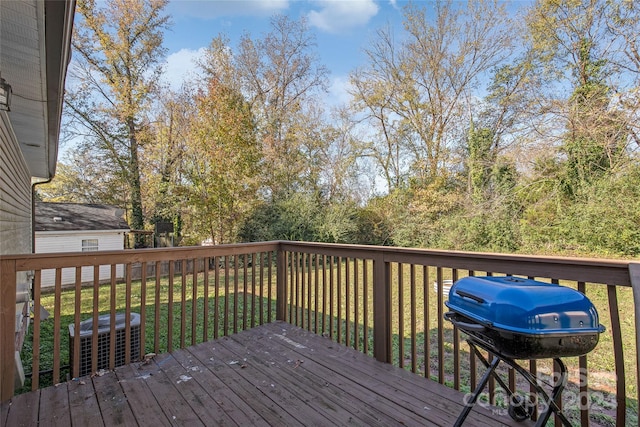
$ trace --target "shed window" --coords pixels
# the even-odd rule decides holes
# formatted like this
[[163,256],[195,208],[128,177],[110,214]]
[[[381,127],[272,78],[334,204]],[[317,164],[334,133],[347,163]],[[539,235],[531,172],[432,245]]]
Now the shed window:
[[82,252],[98,251],[98,239],[83,239],[82,242]]

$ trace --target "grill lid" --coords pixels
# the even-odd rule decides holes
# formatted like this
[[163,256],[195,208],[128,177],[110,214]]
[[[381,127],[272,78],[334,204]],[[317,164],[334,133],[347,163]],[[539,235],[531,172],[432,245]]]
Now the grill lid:
[[446,305],[452,310],[487,327],[530,335],[600,333],[604,331],[604,327],[599,324],[598,313],[589,299],[583,294],[573,289],[555,284],[545,283],[528,279],[506,276],[508,277],[468,277],[458,280],[452,287]]

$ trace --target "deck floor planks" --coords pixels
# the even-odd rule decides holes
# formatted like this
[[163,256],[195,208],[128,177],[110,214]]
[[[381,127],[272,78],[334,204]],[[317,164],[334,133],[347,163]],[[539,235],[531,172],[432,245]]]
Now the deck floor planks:
[[101,415],[104,421],[105,425],[136,426],[137,422],[129,405],[128,400],[123,391],[114,372],[107,372],[102,375],[97,375],[92,378],[93,385],[100,410]]
[[240,364],[229,365],[230,360],[225,360],[223,355],[219,354],[217,346],[213,343],[201,344],[187,350],[194,355],[200,362],[204,366],[212,372],[223,382],[225,387],[229,389],[241,400],[247,401],[266,422],[271,425],[297,425],[302,422],[291,416],[288,412],[282,410],[280,406],[271,399],[267,398],[266,393],[265,386],[271,388],[270,384],[259,387],[251,383],[239,375],[231,368],[235,366],[240,370]]
[[[224,411],[216,402],[212,400],[198,382],[193,380],[193,371],[188,371],[174,358],[172,354],[164,354],[156,356],[154,363],[161,368],[166,377],[173,383],[177,392],[182,395],[191,409],[206,426],[208,420],[216,420],[217,425],[224,426],[235,426],[237,425]],[[144,368],[144,364],[138,368],[140,372]]]
[[71,425],[71,421],[69,409],[68,390],[68,383],[63,383],[40,390],[39,423],[40,426],[67,426]]
[[126,365],[115,369],[115,372],[119,383],[124,393],[127,397],[128,402],[136,420],[139,425],[170,426],[170,422],[164,414],[162,407],[157,401],[146,383],[137,373],[137,371],[133,365]]
[[[343,423],[355,419],[359,420],[366,426],[386,426],[396,424],[400,422],[407,423],[406,419],[400,420],[389,415],[394,411],[385,401],[358,384],[348,381],[332,372],[325,369],[314,361],[291,351],[285,347],[280,348],[270,340],[256,358],[257,360],[264,359],[276,364],[281,370],[280,375],[291,374],[291,383],[305,384],[313,396],[313,400],[324,409],[330,401],[335,407],[331,408],[344,418],[340,419]],[[248,352],[256,352],[261,348],[262,336],[246,334],[243,338],[239,335],[230,336],[241,346],[249,344]],[[424,421],[422,418],[416,417],[411,420],[415,423],[420,423]],[[338,412],[336,408],[342,409]]]
[[[350,401],[355,405],[366,405],[373,408],[379,408],[385,416],[390,417],[394,424],[419,425],[428,421],[432,425],[448,426],[453,424],[458,413],[449,415],[427,409],[424,400],[414,394],[412,389],[408,390],[406,385],[399,387],[390,387],[384,382],[377,378],[374,370],[373,375],[358,366],[360,362],[355,352],[330,340],[315,336],[305,339],[307,332],[300,330],[303,334],[299,337],[287,338],[288,333],[283,334],[282,330],[271,329],[264,336],[276,350],[281,346],[283,352],[287,350],[293,352],[291,357],[304,360],[302,365],[303,369],[313,368],[348,392]],[[324,344],[331,352],[321,348]],[[333,369],[326,368],[336,365]]]
[[304,369],[295,358],[291,358],[286,350],[276,355],[273,354],[273,348],[263,346],[260,340],[251,340],[251,349],[245,347],[245,340],[234,340],[240,335],[232,335],[230,340],[224,341],[224,345],[242,355],[243,350],[245,356],[251,364],[279,370],[278,375],[287,381],[292,390],[302,398],[311,406],[335,421],[343,423],[347,420],[359,420],[363,425],[384,427],[389,425],[391,419],[377,411],[365,405],[354,406],[350,396],[322,375],[318,375],[311,370]]
[[[89,377],[15,397],[1,406],[0,422],[12,425],[81,425],[147,425],[160,426],[171,425],[242,426],[321,425],[404,426],[452,425],[462,409],[462,393],[398,368],[385,364],[343,345],[284,322],[275,322],[223,338],[158,356],[145,363],[140,362],[118,368],[101,376]],[[516,423],[507,416],[498,416],[485,409],[475,407],[464,426],[528,426],[530,422]]]
[[233,420],[240,426],[250,425],[255,426],[264,427],[269,425],[248,403],[237,398],[234,393],[231,393],[226,384],[208,369],[193,355],[188,351],[177,351],[172,354],[175,360],[182,365],[185,370],[190,372],[190,376],[195,380],[215,403]]
[[9,414],[10,401],[5,401],[7,402],[0,402],[0,426],[4,426],[9,424],[7,424],[8,412]]
[[[11,405],[6,402],[2,403],[3,410],[2,413],[2,419],[3,421],[0,426],[26,426],[37,425],[38,421],[40,398],[40,390],[25,394],[16,396]],[[20,412],[17,408],[21,408]]]
[[315,425],[334,425],[344,423],[352,415],[344,410],[341,414],[337,414],[333,405],[318,406],[317,401],[321,394],[317,386],[311,394],[300,385],[299,376],[293,378],[286,376],[286,370],[292,368],[287,366],[284,370],[279,366],[270,365],[269,361],[265,363],[257,358],[253,357],[253,345],[251,350],[246,349],[230,338],[225,338],[216,342],[216,351],[223,353],[227,352],[232,359],[239,360],[243,367],[238,372],[251,382],[260,382],[266,385],[270,398],[275,398],[274,402],[278,403],[282,409],[288,412],[299,420],[303,420]]
[[[419,376],[403,369],[398,369],[388,364],[381,363],[370,357],[327,339],[322,338],[305,330],[280,322],[275,322],[247,332],[264,335],[273,340],[273,337],[281,336],[285,338],[276,341],[299,353],[303,357],[311,357],[326,368],[363,385],[369,385],[380,392],[384,392],[384,397],[400,406],[404,406],[410,410],[416,410],[432,422],[447,426],[453,424],[461,411],[463,394],[450,388]],[[528,422],[516,422],[508,416],[496,416],[476,405],[465,421],[465,425],[493,425],[526,426]],[[295,344],[303,344],[307,342],[311,342],[303,348]],[[341,363],[334,363],[332,360],[340,359]],[[430,409],[421,412],[425,407]]]
[[68,383],[68,392],[70,416],[72,425],[81,426],[89,426],[96,427],[104,425],[103,419],[100,413],[100,409],[92,382],[90,377],[84,377]]
[[[330,419],[322,414],[316,412],[295,394],[290,390],[290,384],[283,380],[279,374],[274,372],[272,375],[267,375],[254,367],[253,365],[249,365],[238,355],[227,349],[224,344],[225,338],[216,343],[215,351],[229,366],[229,370],[232,371],[241,378],[249,385],[260,391],[266,397],[279,407],[278,412],[283,413],[288,413],[296,424],[307,423],[320,426],[332,424]],[[244,398],[239,389],[236,393],[242,398]]]
[[[145,382],[153,396],[160,405],[168,420],[174,425],[205,426],[187,402],[184,396],[176,389],[175,382],[170,379],[161,367],[156,363],[149,363],[145,364],[139,363],[131,366],[136,372],[137,377],[140,381]],[[169,353],[158,356],[160,362],[171,357]],[[176,381],[183,381],[183,379],[179,379]]]

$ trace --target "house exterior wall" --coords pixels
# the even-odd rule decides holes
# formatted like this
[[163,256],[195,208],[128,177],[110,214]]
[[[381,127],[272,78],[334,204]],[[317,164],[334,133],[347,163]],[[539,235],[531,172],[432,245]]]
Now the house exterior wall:
[[[36,253],[51,253],[74,252],[82,252],[82,240],[98,240],[98,251],[113,250],[124,250],[124,230],[116,230],[114,231],[79,231],[57,232],[46,232],[36,231],[35,236],[35,243]],[[51,288],[55,286],[55,270],[43,270],[41,274],[41,283],[42,289]],[[75,283],[75,268],[64,268],[62,271],[62,285],[69,285]],[[82,283],[93,282],[93,267],[82,267]],[[110,266],[101,266],[99,281],[108,281],[111,277],[111,270]],[[124,278],[124,266],[120,264],[116,266],[116,279]]]
[[[0,255],[13,254],[23,254],[32,252],[32,199],[31,176],[10,123],[7,112],[0,110]],[[31,284],[26,272],[19,272],[17,276],[15,329],[17,333],[26,334],[28,329],[28,313]],[[15,356],[15,386],[20,387],[24,384],[25,376],[19,354],[20,348],[16,348]]]
[[0,254],[19,254],[32,252],[32,204],[31,177],[23,156],[15,137],[6,112],[0,110]]

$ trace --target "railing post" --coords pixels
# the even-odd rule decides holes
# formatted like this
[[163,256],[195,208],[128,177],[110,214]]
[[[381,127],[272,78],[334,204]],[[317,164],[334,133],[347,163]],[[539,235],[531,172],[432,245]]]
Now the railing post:
[[392,359],[392,353],[391,346],[392,342],[391,325],[391,315],[392,311],[391,306],[390,265],[385,261],[382,253],[375,255],[373,259],[373,299],[374,335],[374,357],[379,361],[387,363],[391,363]]
[[4,402],[8,400],[13,396],[15,384],[15,337],[16,315],[16,292],[17,288],[16,279],[16,260],[1,260],[0,261],[0,401]]
[[286,277],[287,269],[285,252],[279,247],[277,251],[276,266],[276,320],[285,321],[286,319]]
[[[630,262],[628,267],[634,300],[635,323],[636,353],[636,380],[637,382],[636,387],[640,387],[640,313],[640,263]],[[640,425],[640,419],[637,424]],[[622,378],[617,380],[623,380]],[[640,388],[636,389],[640,391]]]

